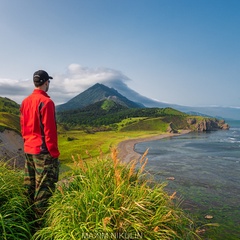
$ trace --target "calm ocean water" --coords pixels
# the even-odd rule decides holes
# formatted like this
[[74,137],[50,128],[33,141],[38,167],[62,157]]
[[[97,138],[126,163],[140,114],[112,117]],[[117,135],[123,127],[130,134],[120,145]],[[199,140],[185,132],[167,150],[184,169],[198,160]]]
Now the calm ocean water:
[[[216,131],[208,133],[192,133],[180,136],[147,142],[137,143],[134,150],[142,155],[148,147],[149,148],[147,169],[154,174],[157,180],[168,181],[167,191],[175,191],[184,199],[183,204],[184,208],[194,213],[198,216],[198,220],[206,223],[213,222],[220,223],[220,227],[215,231],[219,231],[219,237],[216,239],[224,239],[227,233],[231,235],[226,239],[240,239],[240,206],[239,202],[240,192],[240,121],[228,121],[231,127],[230,130],[220,131]],[[208,214],[214,217],[209,221],[203,217]],[[166,180],[170,177],[174,177],[174,180]]]

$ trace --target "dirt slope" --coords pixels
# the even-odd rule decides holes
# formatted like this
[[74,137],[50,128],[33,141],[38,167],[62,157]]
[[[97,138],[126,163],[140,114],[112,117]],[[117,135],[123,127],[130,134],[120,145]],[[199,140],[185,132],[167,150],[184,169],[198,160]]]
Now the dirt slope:
[[21,135],[20,135],[14,131],[9,130],[5,130],[2,132],[0,132],[0,161],[9,162],[10,164],[11,165],[16,167],[23,168],[24,166],[24,160],[23,145],[23,141]]

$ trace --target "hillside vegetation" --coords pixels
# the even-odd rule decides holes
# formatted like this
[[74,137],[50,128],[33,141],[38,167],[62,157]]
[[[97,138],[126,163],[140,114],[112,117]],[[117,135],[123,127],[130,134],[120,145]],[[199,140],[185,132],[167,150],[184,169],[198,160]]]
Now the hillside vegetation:
[[14,114],[8,113],[0,112],[0,131],[3,131],[5,129],[11,129],[15,131],[20,132],[20,129],[19,116]]
[[5,112],[17,115],[19,115],[19,111],[20,105],[13,101],[13,100],[6,98],[0,97],[0,112]]
[[19,110],[20,106],[15,102],[7,98],[4,98],[0,97],[0,131],[2,131],[5,129],[11,129],[15,131],[20,132],[19,114]]
[[188,115],[174,109],[168,108],[127,108],[111,100],[104,100],[99,102],[95,103],[81,109],[64,111],[57,112],[57,119],[59,124],[62,124],[68,127],[91,126],[95,127],[104,126],[110,125],[112,128],[116,128],[116,124],[119,123],[125,119],[139,118],[146,119],[170,116],[162,120],[166,122],[169,121],[171,117],[176,116],[180,117],[181,116],[188,116]]
[[183,129],[186,129],[194,131],[209,131],[221,129],[228,129],[229,126],[222,119],[221,121],[214,118],[190,115],[171,108],[127,108],[109,99],[95,103],[83,108],[57,112],[57,120],[60,125],[62,125],[63,129],[87,129],[89,132],[89,127],[95,130],[90,132],[107,130],[122,131],[147,131],[176,132]]

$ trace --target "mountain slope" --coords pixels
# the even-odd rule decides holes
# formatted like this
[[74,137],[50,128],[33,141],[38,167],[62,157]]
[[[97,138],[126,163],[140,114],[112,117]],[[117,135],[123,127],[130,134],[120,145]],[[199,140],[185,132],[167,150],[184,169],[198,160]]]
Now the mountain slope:
[[[142,103],[145,107],[157,107],[164,108],[168,107],[173,108],[186,113],[195,112],[199,113],[199,115],[208,115],[213,117],[220,118],[231,119],[240,120],[240,108],[224,107],[218,106],[220,107],[210,107],[212,106],[204,107],[200,107],[182,106],[177,104],[173,104],[165,103],[151,99],[141,95],[135,91],[131,89],[125,84],[116,80],[117,84],[116,85],[114,81],[110,82],[105,83],[108,87],[112,87],[116,89],[119,93],[126,97],[130,100],[136,102]],[[161,96],[159,96],[159,99],[161,99]],[[190,106],[191,102],[189,102]],[[171,92],[168,93],[171,94]]]
[[109,99],[125,107],[130,108],[135,108],[144,107],[141,104],[131,101],[125,97],[120,94],[119,92],[112,88],[110,88],[102,84],[97,83],[83,92],[73,98],[66,103],[64,104],[59,105],[56,107],[57,111],[63,111],[67,110],[80,109],[97,102]]

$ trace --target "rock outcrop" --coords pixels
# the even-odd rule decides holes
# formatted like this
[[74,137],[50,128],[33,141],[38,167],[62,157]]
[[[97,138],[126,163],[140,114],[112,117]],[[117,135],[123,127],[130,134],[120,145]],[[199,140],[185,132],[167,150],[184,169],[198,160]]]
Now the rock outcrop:
[[229,128],[229,126],[224,120],[220,120],[213,118],[204,118],[200,120],[195,118],[189,118],[187,121],[189,128],[195,131],[201,131],[199,132],[209,131],[226,130],[230,129]]
[[170,122],[168,127],[167,130],[168,133],[178,133],[178,130],[174,129],[173,124],[174,123]]

